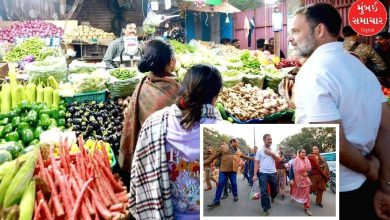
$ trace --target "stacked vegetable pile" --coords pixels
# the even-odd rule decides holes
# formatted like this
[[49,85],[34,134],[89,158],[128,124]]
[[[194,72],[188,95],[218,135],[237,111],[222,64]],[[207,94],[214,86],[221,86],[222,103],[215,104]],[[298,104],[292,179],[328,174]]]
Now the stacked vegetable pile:
[[24,147],[26,147],[38,143],[39,137],[42,132],[48,129],[55,127],[59,127],[60,129],[64,129],[65,123],[65,111],[63,106],[59,107],[62,109],[50,108],[44,103],[34,104],[25,101],[17,105],[19,106],[15,108],[10,112],[0,116],[4,118],[0,122],[0,138],[4,138],[5,140],[1,139],[0,141],[3,142],[15,141],[16,142],[21,141]]
[[108,88],[112,97],[124,97],[132,95],[132,94],[140,80],[143,75],[143,74],[139,73],[137,69],[135,68],[117,68],[109,71],[111,77],[107,84],[107,88]]
[[[109,162],[110,160],[110,165],[111,167],[115,165],[115,161],[116,161],[111,148],[110,144],[106,142],[100,141],[95,141],[90,139],[86,141],[84,146],[88,153],[93,154],[95,150],[102,152],[103,149],[102,149],[104,146],[106,153],[107,151]],[[80,149],[76,143],[70,147],[69,153],[72,154],[70,155],[75,154],[81,152]],[[59,158],[60,156],[60,152],[58,144],[55,144],[55,146],[53,150],[53,154],[55,158]]]
[[88,26],[84,25],[79,25],[81,26],[76,27],[69,33],[65,33],[64,39],[65,38],[66,38],[74,40],[81,40],[88,41],[92,39],[110,39],[112,40],[116,38],[114,34],[115,33],[110,33],[104,32],[104,30]]
[[37,162],[39,153],[39,149],[37,147],[35,150],[27,154],[23,160],[19,159],[15,160],[14,166],[8,172],[2,180],[0,186],[0,219],[32,219],[34,210],[35,192],[36,187],[35,180],[32,179]]
[[53,107],[58,108],[60,103],[60,99],[57,81],[52,77],[47,78],[47,86],[43,88],[42,84],[37,85],[33,83],[29,83],[25,86],[16,82],[16,74],[11,72],[9,74],[10,79],[10,83],[6,83],[2,85],[1,94],[1,113],[7,113],[13,108],[17,107],[21,102],[26,101],[31,104],[37,102],[37,103],[44,102],[49,108]]
[[121,108],[118,103],[113,100],[109,100],[104,103],[96,103],[95,101],[84,103],[72,103],[67,106],[69,113],[67,116],[66,127],[76,132],[76,135],[83,135],[86,139],[101,140],[109,143],[115,152],[117,152],[119,148],[119,143],[121,135],[122,127],[123,116]]
[[218,101],[223,105],[227,112],[228,112],[240,120],[244,121],[252,119],[260,119],[278,112],[281,112],[287,109],[288,105],[285,100],[275,93],[272,89],[268,88],[266,90],[262,90],[257,87],[253,87],[248,84],[244,85],[240,84],[230,88],[224,88],[218,98]]
[[38,61],[43,60],[50,56],[58,56],[62,55],[60,49],[57,49],[45,46],[45,42],[42,39],[34,37],[35,38],[30,38],[17,45],[11,50],[6,53],[4,57],[4,60],[8,62],[13,62],[24,61],[31,62],[36,60]]
[[110,72],[112,76],[113,76],[120,80],[124,80],[132,78],[136,76],[138,72],[137,71],[136,69],[128,69],[118,68],[116,69],[115,69]]
[[44,151],[38,160],[38,165],[35,171],[37,180],[42,183],[37,188],[34,215],[34,219],[49,219],[62,218],[74,220],[75,219],[125,219],[128,215],[128,197],[126,189],[122,181],[111,173],[108,155],[104,146],[102,152],[96,151],[92,154],[88,154],[84,146],[81,136],[78,143],[81,152],[73,156],[69,154],[70,147],[66,140],[59,142],[60,160],[54,159],[53,150],[51,146],[49,156],[47,159]]
[[[59,127],[60,129],[64,129],[65,123],[65,108],[60,101],[59,90],[50,86],[43,88],[41,84],[37,86],[31,82],[25,86],[16,83],[15,75],[11,73],[10,76],[10,84],[6,83],[2,85],[1,96],[0,131],[0,142],[19,141],[26,147],[37,143],[42,132],[52,127]],[[58,88],[55,80],[51,78],[49,80],[54,87]]]
[[242,54],[241,55],[241,61],[243,62],[243,66],[242,71],[246,73],[259,74],[260,72],[260,61],[254,56],[252,56],[249,50],[244,50]]
[[192,46],[188,44],[184,44],[176,40],[169,40],[169,42],[175,51],[176,53],[180,54],[189,53],[193,53],[195,52],[195,48]]
[[44,21],[38,20],[31,21],[25,21],[16,23],[8,27],[0,28],[0,41],[7,41],[11,43],[15,42],[15,37],[33,37],[35,36],[43,38],[48,37],[61,37],[63,34],[63,29],[53,24]]

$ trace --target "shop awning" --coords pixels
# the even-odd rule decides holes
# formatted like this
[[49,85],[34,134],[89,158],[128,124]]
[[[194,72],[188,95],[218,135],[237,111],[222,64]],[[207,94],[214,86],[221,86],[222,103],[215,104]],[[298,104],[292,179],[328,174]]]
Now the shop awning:
[[198,7],[194,4],[192,4],[188,7],[188,11],[189,10],[204,12],[212,12],[229,13],[236,13],[241,11],[229,3],[228,2],[224,2],[220,5],[218,5],[211,7],[208,5],[202,7]]

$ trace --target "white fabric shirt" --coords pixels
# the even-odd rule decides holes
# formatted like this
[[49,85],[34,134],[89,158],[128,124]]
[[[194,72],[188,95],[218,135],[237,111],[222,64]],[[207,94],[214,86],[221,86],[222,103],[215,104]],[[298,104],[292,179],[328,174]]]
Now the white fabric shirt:
[[[313,53],[300,70],[296,78],[295,90],[296,114],[296,123],[324,122],[337,120],[341,119],[347,140],[364,155],[369,154],[373,149],[379,127],[381,117],[382,105],[386,100],[381,91],[380,84],[372,72],[368,69],[355,57],[344,51],[342,42],[333,42],[321,46]],[[354,190],[360,187],[367,178],[363,175],[349,169],[340,164],[340,191],[342,192]]]
[[264,173],[270,174],[272,173],[276,173],[275,163],[274,159],[270,156],[265,154],[264,151],[265,146],[262,150],[258,150],[254,159],[260,161],[260,167],[259,172]]

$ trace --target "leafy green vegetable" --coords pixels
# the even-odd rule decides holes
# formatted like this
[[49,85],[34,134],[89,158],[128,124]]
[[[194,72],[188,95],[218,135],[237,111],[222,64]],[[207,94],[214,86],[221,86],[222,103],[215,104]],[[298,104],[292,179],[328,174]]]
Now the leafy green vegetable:
[[259,74],[260,72],[260,64],[259,60],[255,57],[251,55],[249,50],[244,50],[244,51],[241,55],[241,60],[243,63],[243,72],[245,72],[255,74]]
[[119,79],[120,80],[124,80],[135,77],[137,75],[137,71],[134,69],[126,69],[118,68],[111,71],[111,75]]
[[41,39],[35,37],[26,40],[22,43],[18,45],[7,53],[4,57],[4,60],[8,62],[16,62],[20,60],[21,60],[28,55],[32,55],[37,58],[38,58],[41,50],[45,45],[44,41]]
[[176,40],[169,40],[169,41],[175,52],[179,54],[182,53],[194,53],[196,49],[192,46],[188,44],[184,44]]

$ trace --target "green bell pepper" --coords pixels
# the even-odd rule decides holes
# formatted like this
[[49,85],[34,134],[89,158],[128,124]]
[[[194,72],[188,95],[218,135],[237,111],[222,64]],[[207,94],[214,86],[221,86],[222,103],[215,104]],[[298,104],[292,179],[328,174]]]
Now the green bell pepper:
[[9,124],[10,123],[9,118],[4,118],[4,119],[0,121],[0,125],[4,126]]
[[20,124],[21,118],[18,116],[14,117],[12,120],[12,124],[13,128],[15,128]]
[[40,126],[38,126],[34,131],[34,137],[35,139],[39,139],[41,133],[44,131],[42,127]]
[[59,105],[61,106],[57,109],[60,111],[66,111],[66,107],[62,105]]
[[21,122],[26,122],[27,124],[27,120],[26,116],[21,116]]
[[65,118],[66,114],[66,111],[62,110],[60,110],[59,113],[59,118]]
[[42,114],[40,118],[40,123],[38,123],[42,126],[47,127],[51,125],[51,123],[49,115],[45,114]]
[[50,119],[50,124],[49,129],[57,127],[57,121],[55,119],[51,118]]
[[44,107],[45,106],[40,103],[37,103],[32,105],[32,109],[36,111],[36,112],[40,112]]
[[22,110],[20,111],[27,111],[31,110],[32,106],[30,102],[25,100],[23,101],[22,102],[18,104],[18,108]]
[[2,120],[8,117],[8,114],[6,113],[0,113],[0,120]]
[[19,141],[19,136],[18,132],[14,131],[15,132],[8,133],[5,137],[6,141],[15,141],[15,142]]
[[39,111],[39,116],[40,118],[43,114],[50,115],[50,110],[46,108]]
[[31,125],[33,125],[37,124],[38,118],[38,113],[34,110],[30,110],[26,117],[27,122]]
[[58,119],[59,117],[59,111],[56,109],[51,109],[49,115],[51,118]]
[[28,128],[26,129],[22,132],[22,140],[25,145],[29,144],[31,142],[34,140],[34,134],[32,130]]
[[5,134],[4,131],[5,126],[4,128],[4,126],[0,126],[0,138],[3,138]]
[[24,130],[30,128],[30,125],[26,122],[21,122],[18,126],[17,130],[19,134],[20,136]]
[[28,144],[30,145],[34,145],[39,143],[39,140],[37,139],[35,139]]
[[11,111],[8,113],[8,118],[12,119],[13,118],[20,115],[21,114],[21,110],[17,107],[15,108]]
[[57,120],[57,125],[60,126],[65,126],[65,122],[66,124],[65,119],[66,118],[61,118]]
[[7,124],[4,128],[4,134],[7,134],[13,131],[13,129],[12,124]]

